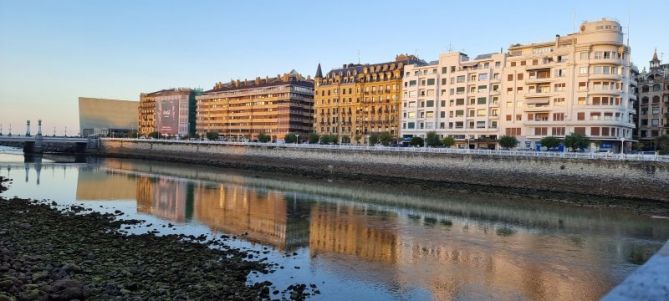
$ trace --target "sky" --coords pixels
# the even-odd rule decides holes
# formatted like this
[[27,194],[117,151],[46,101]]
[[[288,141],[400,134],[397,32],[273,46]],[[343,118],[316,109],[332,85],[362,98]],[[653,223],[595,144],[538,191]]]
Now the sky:
[[306,1],[216,1],[126,0],[91,1],[49,0],[0,0],[0,124],[5,135],[11,123],[14,134],[25,132],[25,120],[43,119],[45,133],[63,134],[66,126],[70,135],[78,133],[78,97],[91,97],[138,100],[140,93],[175,87],[211,88],[215,82],[277,75],[294,69],[305,75],[314,76],[318,62],[322,64],[324,72],[350,62],[373,63],[391,61],[399,53],[416,54],[427,61],[437,60],[439,53],[450,50],[462,51],[472,56],[506,49],[510,44],[549,41],[557,34],[564,35],[576,31],[577,25],[586,20],[597,20],[604,17],[619,20],[629,34],[633,61],[639,67],[647,66],[655,48],[669,61],[669,20],[666,16],[669,6],[667,0],[629,1],[535,1],[421,1],[368,0]]

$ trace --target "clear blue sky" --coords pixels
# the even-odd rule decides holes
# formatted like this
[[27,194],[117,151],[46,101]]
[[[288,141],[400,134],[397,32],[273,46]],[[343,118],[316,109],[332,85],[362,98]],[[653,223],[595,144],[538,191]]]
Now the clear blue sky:
[[48,133],[56,126],[60,134],[67,125],[71,134],[78,131],[77,96],[138,100],[139,93],[174,87],[200,87],[208,89],[216,82],[278,74],[294,69],[313,76],[318,62],[325,70],[358,60],[358,50],[363,63],[389,61],[398,53],[416,53],[425,60],[436,60],[439,53],[450,49],[464,51],[470,55],[498,51],[513,43],[551,40],[555,34],[566,34],[574,31],[575,23],[607,17],[617,19],[626,27],[631,20],[631,46],[635,65],[646,66],[655,46],[669,61],[669,0],[635,1],[412,1],[191,1],[146,0],[67,1],[0,0],[0,119],[5,135],[10,122],[16,132],[24,132],[26,119],[43,119]]

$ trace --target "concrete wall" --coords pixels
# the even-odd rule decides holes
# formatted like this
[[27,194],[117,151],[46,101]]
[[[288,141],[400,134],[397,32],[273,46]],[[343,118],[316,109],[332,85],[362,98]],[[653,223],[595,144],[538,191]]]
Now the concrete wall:
[[103,140],[99,152],[103,155],[155,159],[206,164],[242,168],[255,168],[296,172],[325,174],[338,174],[391,177],[525,189],[586,194],[605,196],[637,198],[669,202],[669,164],[654,162],[633,162],[590,160],[532,158],[505,158],[469,155],[414,153],[353,150],[321,150],[258,146],[236,146],[212,144],[188,144],[157,141],[120,141]]

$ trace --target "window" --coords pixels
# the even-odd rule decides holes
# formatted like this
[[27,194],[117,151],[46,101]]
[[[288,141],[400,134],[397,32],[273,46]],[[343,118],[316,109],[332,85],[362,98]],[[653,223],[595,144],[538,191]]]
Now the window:
[[485,128],[485,121],[477,121],[476,124],[476,128]]
[[564,121],[564,113],[553,113],[553,121]]
[[564,83],[558,83],[554,85],[554,91],[559,92],[561,92],[565,90],[566,84]]
[[588,58],[588,52],[580,52],[579,54],[580,60],[587,60]]
[[466,79],[467,78],[463,75],[459,76],[458,75],[456,79],[457,83],[464,83]]
[[485,109],[481,109],[477,110],[477,117],[482,117],[486,116],[486,114],[487,110]]
[[575,127],[574,129],[574,133],[584,135],[586,135],[585,130],[587,129],[584,127]]
[[563,106],[565,102],[565,98],[554,98],[553,100],[553,104],[556,106]]
[[445,111],[441,111],[440,113],[440,117],[443,118],[447,117],[445,115],[446,112]]
[[407,124],[407,128],[410,129],[414,129],[415,127],[415,122],[408,122]]
[[507,79],[509,81],[513,81],[513,76],[514,78],[513,74],[508,74]]
[[519,121],[523,120],[522,119],[522,114],[517,114],[516,116],[516,120]]
[[536,127],[538,128],[534,128],[534,135],[539,136],[546,136],[548,133],[548,128],[546,127]]
[[511,114],[507,114],[506,117],[506,121],[512,121],[512,115]]
[[585,113],[583,112],[578,112],[577,115],[577,120],[581,121],[584,120],[585,120]]
[[417,81],[415,80],[410,80],[409,82],[409,86],[411,87],[416,86]]
[[480,105],[484,105],[488,102],[487,101],[486,97],[481,97],[477,98],[477,104]]
[[427,79],[427,85],[430,86],[434,85],[435,83],[435,79],[433,78],[429,78],[431,79]]
[[456,105],[461,106],[459,105],[464,105],[464,99],[460,98],[461,99],[456,99]]
[[521,134],[521,128],[506,128],[505,131],[506,135],[509,136],[520,136]]
[[583,75],[588,74],[588,68],[586,67],[580,67],[579,70],[579,74]]
[[441,73],[444,74],[448,73],[447,72],[447,67],[442,67],[441,69]]
[[433,118],[434,116],[434,115],[433,111],[429,111],[425,113],[425,118]]
[[428,100],[425,102],[425,106],[428,107],[434,107],[434,101],[432,100]]
[[524,79],[524,75],[523,73],[519,73],[518,75],[517,73],[517,80],[519,80],[519,81]]
[[587,82],[579,82],[578,89],[581,91],[587,90]]
[[598,127],[593,127],[589,130],[591,130],[591,136],[600,136],[600,128]]
[[457,110],[455,111],[456,117],[463,117],[464,115],[464,110]]
[[482,73],[478,75],[478,79],[479,81],[488,80],[488,73]]
[[578,104],[581,105],[586,105],[586,98],[584,97],[578,97]]
[[565,134],[565,127],[553,127],[552,130],[552,135],[555,136],[564,136]]

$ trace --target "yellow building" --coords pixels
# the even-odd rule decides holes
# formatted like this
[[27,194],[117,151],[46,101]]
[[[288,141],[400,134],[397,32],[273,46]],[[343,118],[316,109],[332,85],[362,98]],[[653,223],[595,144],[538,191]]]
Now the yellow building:
[[313,80],[306,78],[294,71],[272,78],[256,78],[255,80],[233,81],[226,83],[217,83],[213,89],[197,97],[197,133],[203,135],[209,132],[215,132],[227,139],[238,140],[255,140],[261,132],[270,135],[273,140],[282,140],[287,133],[306,134],[312,132],[313,118]]
[[314,113],[314,129],[318,134],[339,135],[341,143],[366,143],[370,134],[375,133],[388,132],[395,136],[399,135],[400,117],[401,89],[404,65],[420,62],[418,58],[412,55],[398,55],[394,61],[376,64],[345,64],[341,69],[333,69],[324,76],[319,64],[315,80]]
[[140,99],[138,113],[138,123],[139,127],[138,131],[138,135],[143,136],[147,136],[151,133],[155,131],[155,127],[156,95],[153,93],[140,93]]

